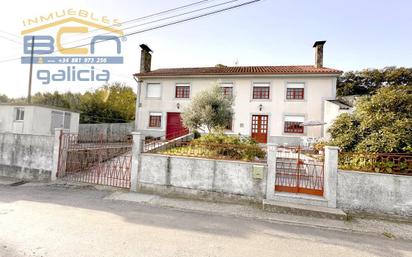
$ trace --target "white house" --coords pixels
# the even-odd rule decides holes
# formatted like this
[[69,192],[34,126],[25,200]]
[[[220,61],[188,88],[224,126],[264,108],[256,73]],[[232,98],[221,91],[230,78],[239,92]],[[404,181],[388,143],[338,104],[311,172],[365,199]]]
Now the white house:
[[0,132],[6,132],[22,134],[43,135],[54,135],[55,128],[62,128],[69,129],[71,133],[78,133],[79,125],[79,121],[80,113],[61,108],[38,105],[30,104],[0,104]]
[[249,66],[245,67],[237,66],[232,67],[222,66],[216,67],[172,68],[151,70],[151,49],[145,45],[141,45],[141,59],[140,72],[135,75],[138,82],[138,93],[136,117],[136,129],[147,136],[172,138],[180,134],[185,130],[181,123],[180,113],[190,102],[191,98],[201,91],[209,89],[216,85],[222,86],[224,94],[232,94],[234,98],[234,116],[227,128],[227,133],[248,135],[262,143],[270,142],[293,145],[300,144],[306,137],[315,138],[323,137],[325,132],[322,126],[305,127],[301,124],[306,121],[325,122],[325,100],[335,100],[337,77],[341,74],[339,70],[323,67],[323,46],[326,41],[317,41],[313,46],[315,50],[315,63],[311,65],[287,66]]

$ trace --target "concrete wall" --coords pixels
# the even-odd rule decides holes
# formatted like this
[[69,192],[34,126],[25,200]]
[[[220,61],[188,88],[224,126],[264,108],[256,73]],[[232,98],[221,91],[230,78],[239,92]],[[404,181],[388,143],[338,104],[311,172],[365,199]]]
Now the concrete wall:
[[79,132],[78,132],[80,137],[86,137],[89,135],[98,135],[102,134],[104,139],[110,138],[114,140],[117,138],[124,136],[129,135],[134,131],[134,122],[130,123],[113,123],[91,124],[80,124],[79,127]]
[[338,170],[337,202],[338,207],[349,212],[361,213],[395,215],[412,217],[412,176],[405,176],[385,174],[350,171],[346,171]]
[[[249,135],[251,134],[251,118],[253,114],[269,115],[269,127],[268,134],[270,142],[278,143],[279,136],[283,136],[282,142],[287,142],[289,137],[291,142],[297,142],[296,137],[306,136],[313,137],[322,137],[322,127],[305,127],[305,134],[286,134],[282,131],[284,127],[283,123],[285,115],[301,115],[305,116],[305,120],[323,120],[323,99],[334,99],[336,95],[336,76],[318,76],[287,76],[255,77],[218,77],[199,78],[195,77],[185,78],[160,78],[144,79],[142,84],[141,99],[142,107],[138,108],[136,122],[137,130],[141,132],[145,135],[153,135],[158,136],[165,133],[166,125],[166,116],[167,112],[181,112],[190,102],[191,98],[202,91],[210,88],[221,83],[233,83],[233,92],[235,97],[234,108],[235,113],[233,124],[233,129],[230,133]],[[297,101],[286,100],[286,86],[288,82],[305,82],[305,99]],[[271,86],[270,99],[266,100],[256,100],[252,99],[252,88],[254,82],[269,82]],[[191,87],[191,97],[190,99],[176,99],[174,96],[176,83],[190,83]],[[147,83],[160,83],[162,88],[160,99],[148,99],[146,96]],[[148,126],[150,112],[162,112],[162,123],[160,129],[153,129]],[[259,110],[259,104],[262,104],[262,111]],[[177,109],[177,103],[181,105]]]
[[[142,154],[138,185],[145,190],[149,189],[158,193],[166,193],[179,194],[182,196],[197,196],[200,194],[206,197],[215,197],[214,193],[220,194],[221,197],[234,198],[242,200],[255,201],[261,200],[265,197],[266,185],[266,165],[254,163],[231,161],[215,160],[186,157],[180,157],[152,154]],[[264,166],[263,179],[256,179],[252,177],[253,165]]]
[[49,180],[50,178],[53,162],[53,149],[54,137],[50,136],[29,135],[8,133],[0,133],[0,176],[12,177],[17,178],[31,180]]
[[[54,129],[51,128],[52,112],[65,112],[71,114],[70,127],[70,133],[77,133],[79,128],[79,121],[80,115],[79,113],[66,111],[56,108],[51,108],[42,106],[30,105],[18,105],[14,104],[10,105],[6,105],[2,104],[0,107],[0,133],[16,133],[20,134],[41,135],[54,135]],[[15,121],[15,107],[24,108],[24,120],[20,121]]]

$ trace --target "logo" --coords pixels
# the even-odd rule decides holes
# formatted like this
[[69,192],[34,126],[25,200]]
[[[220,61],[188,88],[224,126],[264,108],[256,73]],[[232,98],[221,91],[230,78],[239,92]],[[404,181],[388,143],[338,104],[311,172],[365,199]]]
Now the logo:
[[[111,19],[107,16],[98,17],[92,12],[81,9],[65,9],[60,11],[52,12],[44,16],[40,16],[23,20],[24,29],[20,32],[23,37],[23,55],[21,58],[21,64],[35,64],[43,65],[50,64],[64,66],[63,68],[53,70],[39,68],[36,73],[36,77],[45,85],[53,82],[70,81],[68,82],[98,81],[107,82],[110,78],[110,70],[98,68],[108,64],[123,64],[122,47],[122,39],[125,40],[123,31],[120,28],[120,23],[118,19]],[[111,54],[101,55],[102,52]]]

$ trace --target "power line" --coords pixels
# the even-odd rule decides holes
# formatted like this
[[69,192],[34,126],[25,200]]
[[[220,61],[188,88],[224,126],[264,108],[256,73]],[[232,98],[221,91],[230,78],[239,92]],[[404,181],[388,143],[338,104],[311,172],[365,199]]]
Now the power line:
[[[167,23],[152,27],[146,29],[140,30],[134,32],[128,33],[122,36],[113,36],[116,38],[125,37],[134,35],[154,30],[174,25],[197,19],[215,14],[234,9],[255,3],[260,1],[262,0],[253,0],[251,1],[250,1],[235,5],[217,10],[205,13],[187,18]],[[86,43],[84,44],[83,44],[67,48],[65,49],[74,49],[79,47],[86,46],[90,45],[92,43]],[[14,58],[16,59],[0,60],[0,63],[17,60],[21,59],[19,58]],[[103,42],[108,41],[107,38],[106,40],[96,41],[95,44]],[[57,52],[59,51],[54,51],[51,53]]]
[[[215,0],[201,0],[203,1],[199,1],[185,5],[162,11],[144,16],[128,20],[125,21],[120,23],[120,25],[123,25],[132,22],[140,20],[142,20],[153,17],[171,12],[172,12],[189,7],[197,5],[202,4],[213,1],[217,1]],[[102,30],[115,27],[115,25],[111,25],[109,26],[108,26],[91,30],[90,32],[93,32],[98,30]]]
[[[142,20],[160,15],[180,10],[180,9],[184,9],[189,7],[207,3],[208,2],[217,1],[215,0],[202,0],[196,2],[181,6],[180,6],[162,11],[139,17],[133,19],[127,20],[119,24],[126,24],[135,21]],[[6,59],[0,60],[0,63],[8,62],[13,61],[20,60],[20,56],[15,56],[17,57],[11,57]],[[94,29],[90,31],[86,32],[89,33],[96,31],[101,30],[108,28],[112,28],[116,26],[114,25],[109,25],[111,26],[107,26],[100,28]],[[2,30],[0,30],[3,33],[18,38],[20,41],[21,37],[15,34]],[[6,38],[8,40],[21,45],[23,43]],[[76,40],[68,43],[73,43],[84,40],[85,39],[79,39],[81,40]],[[0,37],[2,37],[1,34]]]
[[[212,5],[198,9],[182,13],[176,15],[170,16],[156,20],[151,21],[139,24],[138,24],[124,28],[121,29],[124,30],[139,27],[150,24],[159,22],[160,21],[171,19],[189,14],[197,12],[202,11],[220,6],[235,2],[237,2],[240,0],[231,0],[225,2],[213,5]],[[89,37],[65,43],[65,45],[93,38],[93,36],[89,36]],[[109,32],[105,32],[107,33],[99,34],[100,35],[106,35],[111,33]]]
[[[125,34],[124,36],[113,36],[116,38],[125,37],[134,35],[150,31],[161,28],[167,27],[169,26],[178,24],[208,16],[226,11],[234,9],[248,5],[261,1],[262,0],[253,0],[246,2],[228,7],[213,11],[195,16],[164,24],[141,30]],[[68,49],[72,49],[84,46],[88,46],[92,43],[86,43],[84,44],[78,45],[73,47],[65,48]],[[95,44],[103,42],[108,41],[107,38],[106,40],[96,41]],[[59,51],[55,51],[53,52],[57,52]]]

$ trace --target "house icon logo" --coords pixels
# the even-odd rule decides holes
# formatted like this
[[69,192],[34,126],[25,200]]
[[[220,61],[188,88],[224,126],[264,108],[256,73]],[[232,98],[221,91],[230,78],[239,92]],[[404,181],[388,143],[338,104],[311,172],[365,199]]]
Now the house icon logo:
[[[67,9],[56,12],[52,12],[46,15],[23,20],[24,29],[20,32],[23,37],[23,54],[21,58],[21,64],[49,64],[66,65],[65,69],[60,69],[55,72],[44,69],[37,70],[37,77],[44,84],[48,84],[52,81],[107,81],[111,78],[109,70],[101,70],[94,67],[94,65],[123,64],[122,47],[122,39],[124,40],[124,33],[120,28],[121,24],[118,19],[110,19],[106,16],[96,17],[94,13],[86,10]],[[89,69],[84,69],[85,65]]]

